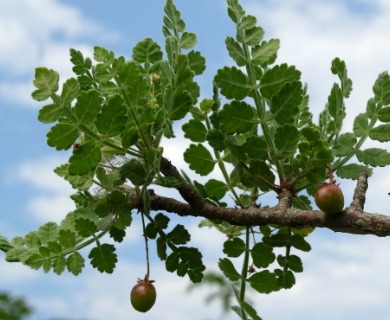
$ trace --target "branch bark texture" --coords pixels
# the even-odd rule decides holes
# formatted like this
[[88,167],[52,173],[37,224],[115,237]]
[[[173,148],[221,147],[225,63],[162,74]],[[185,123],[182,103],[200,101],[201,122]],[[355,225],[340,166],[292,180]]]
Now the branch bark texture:
[[162,210],[182,216],[186,216],[203,217],[209,219],[225,221],[233,225],[248,226],[257,226],[271,224],[276,224],[280,226],[288,226],[296,228],[317,227],[327,228],[337,232],[356,234],[370,234],[383,237],[390,235],[390,216],[375,214],[364,212],[365,195],[368,186],[366,173],[362,172],[357,183],[351,205],[338,214],[330,215],[318,210],[303,210],[291,207],[293,195],[288,189],[282,189],[279,195],[279,204],[272,208],[263,208],[252,206],[245,208],[234,208],[218,207],[209,203],[198,194],[191,184],[184,182],[185,181],[176,168],[167,159],[163,158],[161,162],[161,171],[164,175],[174,177],[178,179],[183,179],[183,185],[177,188],[185,202],[151,193],[151,210]]

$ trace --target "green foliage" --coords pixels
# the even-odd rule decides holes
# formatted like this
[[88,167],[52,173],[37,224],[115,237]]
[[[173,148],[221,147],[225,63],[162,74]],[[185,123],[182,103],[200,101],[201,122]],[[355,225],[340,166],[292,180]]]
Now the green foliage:
[[[280,43],[278,39],[264,40],[265,32],[257,23],[256,18],[246,13],[237,0],[228,0],[228,14],[236,28],[236,34],[225,39],[226,48],[235,65],[220,67],[213,80],[213,96],[198,102],[201,90],[195,80],[206,69],[206,59],[196,50],[197,36],[188,31],[179,11],[171,0],[166,0],[162,30],[165,40],[162,46],[149,37],[134,45],[130,60],[102,47],[95,47],[91,59],[75,49],[69,50],[75,76],[60,85],[58,72],[42,67],[35,70],[33,99],[47,102],[38,113],[38,121],[51,126],[47,134],[47,144],[57,150],[69,150],[69,161],[54,170],[78,191],[72,196],[76,209],[69,213],[60,224],[50,222],[24,236],[9,240],[0,236],[0,249],[5,252],[7,261],[24,263],[32,268],[60,274],[66,270],[78,276],[86,264],[80,250],[94,243],[88,255],[91,265],[100,272],[113,273],[117,260],[115,244],[103,243],[109,235],[114,242],[122,242],[131,226],[133,212],[140,212],[147,221],[144,227],[145,237],[156,242],[157,255],[165,264],[166,269],[197,283],[203,280],[205,268],[200,251],[190,245],[191,235],[182,224],[171,225],[167,214],[152,212],[152,184],[167,188],[177,188],[181,194],[185,187],[194,188],[194,193],[216,207],[234,206],[246,209],[261,202],[264,192],[279,192],[283,187],[294,193],[293,207],[310,210],[312,189],[323,182],[328,165],[340,178],[357,179],[362,170],[372,175],[373,167],[390,165],[390,152],[381,148],[363,148],[368,138],[380,143],[390,141],[390,75],[386,72],[380,73],[373,87],[373,97],[368,101],[366,109],[355,118],[351,132],[342,130],[346,112],[346,101],[352,93],[352,82],[348,75],[346,63],[337,57],[332,61],[330,70],[337,80],[332,86],[325,106],[316,124],[310,111],[307,89],[301,82],[301,71],[285,63],[275,64]],[[303,267],[299,252],[309,252],[312,248],[305,238],[313,229],[297,230],[276,225],[238,227],[224,221],[204,220],[199,226],[216,229],[227,237],[219,263],[220,274],[205,278],[222,287],[225,293],[225,307],[230,306],[230,298],[235,296],[238,304],[231,308],[243,319],[261,319],[245,298],[245,286],[266,294],[292,287]],[[176,174],[170,175],[162,167],[163,157],[169,158],[161,144],[161,140],[176,138],[176,120],[182,120],[182,129],[188,144],[183,156],[190,169],[201,176],[208,176],[204,183],[193,181],[183,171],[183,178]],[[222,174],[220,181],[210,175],[218,168]],[[226,279],[234,283],[227,287]]]
[[23,298],[19,297],[15,297],[5,292],[0,292],[0,319],[13,319],[17,320],[19,319],[23,319],[29,316],[33,313],[33,310]]

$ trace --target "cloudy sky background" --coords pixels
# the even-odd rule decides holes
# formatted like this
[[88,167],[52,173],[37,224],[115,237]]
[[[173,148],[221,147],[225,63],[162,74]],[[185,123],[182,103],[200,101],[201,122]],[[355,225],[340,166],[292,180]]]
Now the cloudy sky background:
[[[68,197],[72,192],[69,186],[51,171],[66,160],[69,154],[56,152],[46,145],[46,134],[48,127],[37,122],[37,112],[41,105],[31,99],[32,83],[35,66],[45,66],[59,71],[63,81],[72,75],[68,52],[71,47],[91,55],[93,45],[103,46],[129,58],[132,46],[149,35],[162,44],[161,30],[164,1],[88,0],[1,0],[0,5],[0,194],[0,234],[11,238],[34,230],[47,221],[58,221],[74,207]],[[330,73],[330,62],[337,56],[346,61],[354,90],[347,104],[348,117],[344,129],[350,132],[354,116],[363,111],[367,101],[372,95],[372,86],[379,73],[390,69],[390,3],[386,0],[288,0],[247,0],[242,3],[246,10],[257,17],[268,38],[276,37],[282,40],[278,61],[296,65],[302,72],[303,80],[308,83],[313,114],[317,115],[324,105],[335,77]],[[156,306],[146,315],[136,313],[129,305],[129,291],[137,279],[145,274],[143,240],[139,231],[139,221],[135,219],[134,224],[125,241],[118,247],[119,261],[113,275],[101,274],[88,265],[80,276],[45,274],[20,265],[4,263],[4,255],[0,252],[0,289],[25,297],[36,309],[32,320],[60,319],[74,320],[137,319],[166,319],[215,320],[220,316],[220,305],[204,306],[202,296],[212,288],[201,288],[187,296],[186,289],[189,282],[167,272],[152,252],[152,275],[156,282],[158,296]],[[313,250],[309,253],[301,254],[306,272],[297,275],[297,284],[293,289],[268,295],[254,295],[252,299],[263,319],[321,319],[390,320],[390,278],[387,273],[390,266],[390,239],[337,234],[326,230],[318,230],[309,237]],[[210,95],[212,78],[218,68],[231,63],[224,46],[225,36],[234,35],[234,28],[226,14],[226,5],[224,0],[175,0],[189,29],[198,35],[198,48],[206,58],[208,69],[199,79],[204,97]],[[197,229],[198,219],[179,220],[193,233],[192,244],[200,248],[210,269],[216,268],[224,238],[216,233]],[[366,211],[389,214],[389,186],[390,168],[378,168],[369,182]],[[176,148],[180,143],[175,142],[165,147],[172,161],[179,167],[183,165],[182,152]],[[348,181],[340,181],[345,194],[346,202],[350,203],[353,184]],[[222,319],[236,319],[231,314]]]

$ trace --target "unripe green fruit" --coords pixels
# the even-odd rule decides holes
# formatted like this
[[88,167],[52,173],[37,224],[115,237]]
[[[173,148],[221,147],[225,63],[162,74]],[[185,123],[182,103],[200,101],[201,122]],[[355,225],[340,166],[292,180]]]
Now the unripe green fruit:
[[319,209],[328,214],[333,214],[338,213],[343,210],[344,204],[344,197],[342,192],[340,188],[333,182],[329,183],[325,183],[318,188],[315,194],[315,202]]
[[152,283],[154,281],[150,281],[147,279],[139,280],[137,284],[132,288],[130,295],[130,300],[132,305],[134,309],[140,312],[146,312],[150,310],[153,306],[156,300],[156,290]]

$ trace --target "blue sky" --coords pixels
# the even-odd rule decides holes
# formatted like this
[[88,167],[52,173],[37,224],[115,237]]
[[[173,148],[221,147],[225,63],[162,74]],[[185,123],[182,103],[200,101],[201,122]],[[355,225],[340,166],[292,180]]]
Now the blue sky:
[[[35,66],[44,66],[58,70],[63,80],[72,76],[69,60],[69,48],[75,48],[89,55],[94,45],[104,46],[120,55],[130,56],[132,46],[149,35],[162,44],[161,27],[164,1],[51,0],[32,1],[26,0],[2,0],[0,4],[0,165],[0,234],[9,237],[23,234],[50,220],[58,221],[74,207],[68,197],[72,192],[69,186],[51,171],[66,160],[69,154],[56,152],[46,145],[46,134],[48,127],[37,122],[37,114],[40,104],[30,99]],[[350,130],[354,116],[364,110],[366,102],[372,95],[371,88],[378,74],[390,68],[390,5],[387,0],[325,1],[289,0],[247,0],[242,2],[246,10],[257,17],[268,38],[275,37],[281,39],[281,48],[278,61],[296,65],[302,72],[303,80],[308,83],[313,114],[317,115],[325,103],[334,79],[330,71],[330,61],[337,56],[346,61],[355,88],[347,105],[346,130]],[[142,245],[142,238],[138,231],[136,220],[128,238],[119,248],[120,260],[114,275],[103,275],[89,267],[79,276],[45,274],[17,264],[5,263],[0,252],[0,288],[25,297],[36,308],[33,320],[44,320],[59,316],[67,320],[86,319],[154,319],[165,320],[186,319],[195,320],[218,319],[219,305],[204,306],[202,300],[207,287],[186,295],[187,281],[165,272],[163,265],[153,256],[152,274],[157,281],[158,298],[155,308],[146,316],[135,313],[129,305],[128,294],[137,277],[144,275],[144,256],[136,249]],[[264,296],[252,296],[263,319],[364,319],[389,320],[389,303],[390,279],[386,276],[390,262],[390,239],[344,235],[318,229],[310,238],[313,251],[302,255],[305,271],[297,277],[297,285],[291,290]],[[218,68],[231,63],[224,46],[224,37],[234,34],[234,29],[227,16],[225,0],[175,0],[189,29],[198,35],[198,48],[207,59],[207,70],[199,80],[203,96],[208,96],[213,75]],[[198,219],[181,220],[193,233],[193,245],[201,248],[208,266],[214,270],[221,253],[221,245],[224,239],[220,235],[196,228]],[[378,168],[370,181],[366,207],[366,211],[389,214],[388,183],[390,168]],[[180,136],[177,142],[166,145],[166,150],[177,167],[184,166],[179,147],[182,143]],[[340,181],[345,193],[346,201],[350,202],[353,185],[350,181]],[[231,315],[222,319],[235,319]]]

